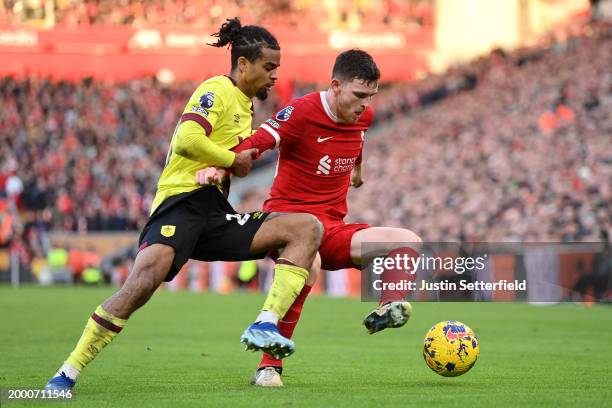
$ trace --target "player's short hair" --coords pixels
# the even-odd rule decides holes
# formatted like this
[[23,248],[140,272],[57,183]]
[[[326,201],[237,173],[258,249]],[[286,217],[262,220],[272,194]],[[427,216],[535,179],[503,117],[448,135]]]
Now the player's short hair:
[[231,69],[234,70],[237,65],[238,57],[243,56],[253,62],[262,55],[262,49],[267,48],[275,50],[280,50],[279,44],[275,37],[267,30],[260,26],[250,25],[242,26],[239,17],[228,19],[222,25],[219,32],[212,34],[213,37],[218,37],[218,41],[209,45],[217,47],[222,47],[226,45],[231,46]]
[[332,79],[336,78],[341,80],[350,81],[356,78],[365,81],[366,83],[370,83],[380,79],[380,72],[372,57],[365,51],[357,49],[352,49],[343,52],[337,56],[332,72]]

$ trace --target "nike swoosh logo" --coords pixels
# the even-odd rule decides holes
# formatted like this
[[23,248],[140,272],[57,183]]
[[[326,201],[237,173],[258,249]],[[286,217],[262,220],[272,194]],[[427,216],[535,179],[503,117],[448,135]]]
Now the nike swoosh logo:
[[318,137],[317,142],[323,142],[330,139],[334,137],[335,136],[330,136],[332,137]]

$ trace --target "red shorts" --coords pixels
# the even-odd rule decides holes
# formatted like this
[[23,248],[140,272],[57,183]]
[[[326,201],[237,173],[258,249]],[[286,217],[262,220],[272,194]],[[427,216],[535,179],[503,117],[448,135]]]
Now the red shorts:
[[346,268],[359,268],[359,266],[354,264],[350,255],[350,250],[352,237],[357,231],[372,227],[368,224],[348,224],[343,221],[332,221],[319,219],[325,227],[325,231],[319,250],[322,262],[321,269],[330,270],[336,270]]

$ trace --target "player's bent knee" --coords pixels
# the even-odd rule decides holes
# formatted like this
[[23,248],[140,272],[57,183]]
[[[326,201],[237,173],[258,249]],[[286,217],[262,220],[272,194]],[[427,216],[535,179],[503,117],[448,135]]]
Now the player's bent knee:
[[403,234],[402,241],[410,244],[409,246],[414,250],[419,251],[423,248],[422,247],[423,242],[421,237],[415,233],[409,230],[405,230],[405,233]]
[[418,235],[415,233],[411,231],[409,231],[410,233],[410,238],[409,242],[412,242],[418,245],[421,245],[423,242],[422,238]]
[[313,239],[317,248],[319,245],[324,233],[324,227],[322,223],[314,216],[310,214],[304,214],[306,217],[305,223],[304,230],[308,235],[312,239]]
[[299,239],[300,242],[309,242],[318,247],[324,231],[324,228],[320,221],[313,215],[305,213],[293,213],[291,214],[282,214],[278,216],[283,218],[285,224],[290,232],[290,237],[293,239]]
[[277,245],[281,244],[283,246],[294,244],[298,244],[313,256],[318,248],[323,235],[324,230],[322,225],[315,216],[304,213],[271,213],[266,220],[254,238],[251,251],[259,251],[261,246],[265,247],[267,243],[272,242]]
[[396,230],[400,234],[395,233],[393,239],[399,242],[411,243],[415,246],[420,246],[423,242],[421,237],[414,232],[410,230],[406,229]]
[[303,214],[304,218],[299,228],[300,233],[297,238],[304,246],[307,251],[313,255],[318,251],[323,235],[324,230],[323,225],[319,222],[317,218],[309,214]]

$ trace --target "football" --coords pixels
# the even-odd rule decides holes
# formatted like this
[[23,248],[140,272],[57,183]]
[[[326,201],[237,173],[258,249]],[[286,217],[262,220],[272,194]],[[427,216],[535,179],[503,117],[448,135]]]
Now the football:
[[424,340],[423,355],[428,366],[435,372],[440,375],[447,377],[459,376],[469,371],[475,364],[479,354],[479,341],[472,329],[466,325],[458,321],[449,320],[440,322],[434,325],[427,333]]

